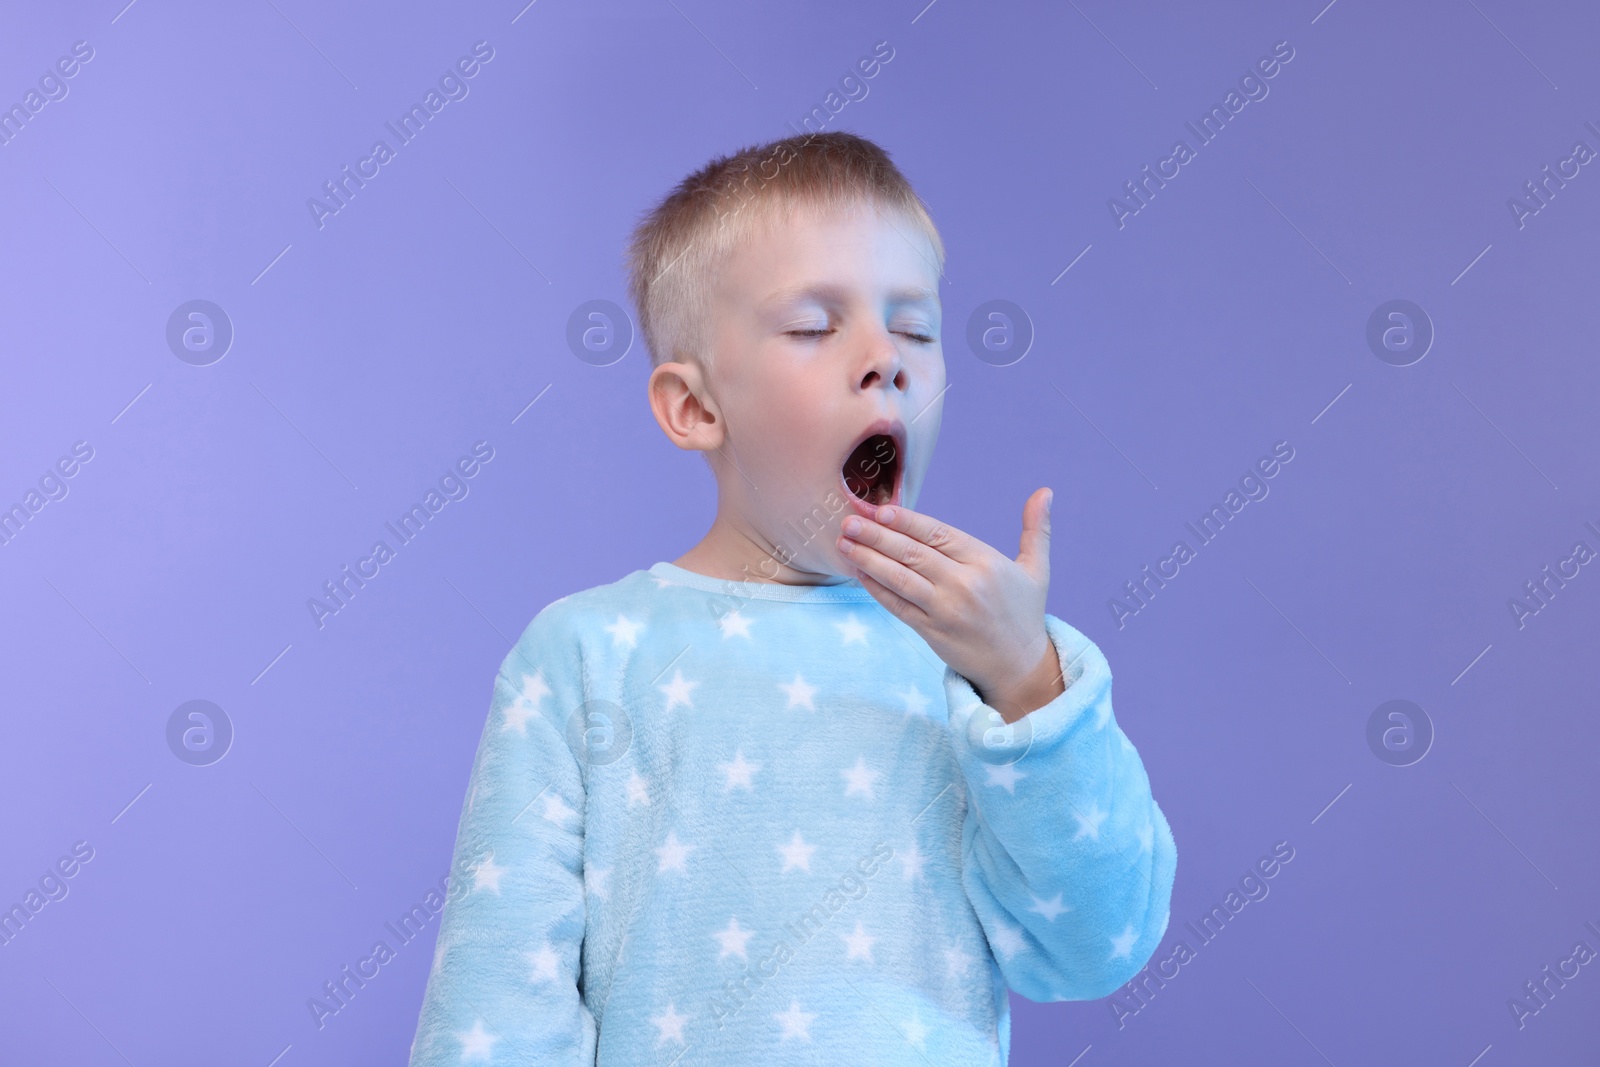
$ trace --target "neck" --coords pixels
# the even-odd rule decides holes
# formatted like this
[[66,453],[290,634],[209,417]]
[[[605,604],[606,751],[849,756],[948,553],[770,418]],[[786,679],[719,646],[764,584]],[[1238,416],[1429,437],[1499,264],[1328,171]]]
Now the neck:
[[726,502],[726,494],[719,494],[718,513],[709,531],[693,548],[673,562],[684,569],[715,578],[799,586],[834,585],[847,583],[851,578],[827,572],[807,569],[795,556],[795,546],[785,542],[773,543]]

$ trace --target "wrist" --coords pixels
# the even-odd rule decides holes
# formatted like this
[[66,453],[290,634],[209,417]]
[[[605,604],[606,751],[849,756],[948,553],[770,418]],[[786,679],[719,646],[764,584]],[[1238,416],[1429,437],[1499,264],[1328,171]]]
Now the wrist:
[[1031,668],[1007,681],[994,682],[974,687],[983,702],[998,712],[1006,723],[1013,723],[1032,711],[1044,706],[1063,693],[1066,687],[1054,643],[1046,633],[1043,638],[1043,650]]

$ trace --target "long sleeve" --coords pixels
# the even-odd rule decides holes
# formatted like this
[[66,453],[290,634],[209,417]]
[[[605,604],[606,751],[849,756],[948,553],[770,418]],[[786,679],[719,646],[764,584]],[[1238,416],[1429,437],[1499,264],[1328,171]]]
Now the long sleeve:
[[586,917],[583,871],[584,779],[566,736],[567,717],[583,703],[583,674],[578,642],[560,623],[565,613],[551,605],[532,621],[499,670],[458,827],[447,902],[410,1059],[411,1067],[479,1062],[575,1065],[594,1063],[597,1023],[581,998],[579,976]]
[[1112,716],[1110,669],[1099,649],[1087,637],[1054,616],[1046,615],[1046,627],[1061,662],[1066,691],[1008,727],[995,710],[983,705],[969,681],[947,666],[945,678],[953,746],[968,786],[969,804],[963,829],[963,884],[1008,986],[1027,999],[1043,1002],[1107,997],[1137,973],[1154,952],[1167,927],[1177,856],[1169,824],[1154,799],[1142,761]]

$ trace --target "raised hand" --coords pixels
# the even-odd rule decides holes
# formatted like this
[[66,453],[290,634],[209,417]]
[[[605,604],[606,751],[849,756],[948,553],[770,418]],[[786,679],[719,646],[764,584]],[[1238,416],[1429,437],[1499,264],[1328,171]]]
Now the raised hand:
[[1010,723],[1064,692],[1057,653],[1044,625],[1044,611],[1050,575],[1049,555],[1051,490],[1041,487],[1025,502],[1019,555],[1013,560],[980,540],[931,517],[894,504],[877,508],[873,521],[854,514],[844,520],[838,549],[856,567],[859,580],[885,608],[918,632],[942,660],[973,684],[981,699]]

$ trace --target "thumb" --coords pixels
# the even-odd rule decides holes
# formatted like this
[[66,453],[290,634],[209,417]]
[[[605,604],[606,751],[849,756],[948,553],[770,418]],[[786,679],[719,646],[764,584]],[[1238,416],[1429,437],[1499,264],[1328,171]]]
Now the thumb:
[[1050,519],[1050,505],[1053,499],[1053,489],[1041,488],[1028,499],[1023,508],[1023,525],[1020,543],[1020,551],[1015,561],[1038,581],[1048,583],[1050,567],[1049,560],[1051,532]]

